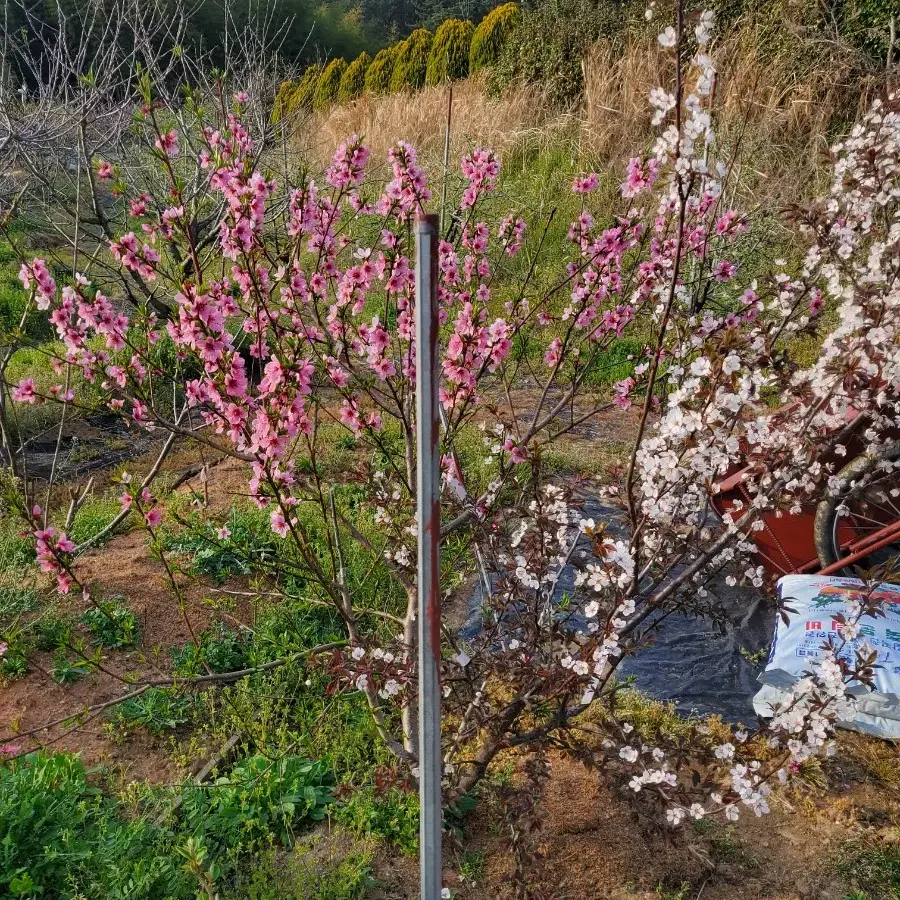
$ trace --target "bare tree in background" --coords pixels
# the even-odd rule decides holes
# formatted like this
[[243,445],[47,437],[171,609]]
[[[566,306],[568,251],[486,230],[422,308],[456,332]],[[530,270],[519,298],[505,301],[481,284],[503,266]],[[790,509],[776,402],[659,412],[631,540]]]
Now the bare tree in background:
[[[258,155],[272,155],[269,166],[288,167],[286,147],[292,128],[290,116],[273,125],[271,112],[281,79],[289,75],[291,66],[277,57],[284,28],[275,28],[270,9],[258,8],[253,28],[239,28],[227,3],[224,9],[221,48],[225,66],[213,68],[209,54],[190,47],[188,28],[193,9],[140,0],[117,0],[111,5],[92,2],[70,15],[57,5],[55,25],[37,20],[24,0],[7,0],[0,39],[4,57],[0,74],[0,206],[33,225],[53,262],[73,271],[90,271],[96,284],[116,300],[150,304],[157,314],[167,317],[171,299],[133,274],[124,275],[99,251],[122,230],[127,211],[118,197],[136,192],[155,196],[159,173],[146,156],[146,145],[137,140],[140,125],[133,111],[142,105],[151,118],[164,107],[172,128],[189,135],[200,121],[215,127],[226,118],[235,86],[248,95],[243,107],[245,125],[251,127]],[[211,246],[223,210],[202,202],[199,187],[205,175],[196,164],[196,153],[182,154],[177,175],[185,184],[186,209],[200,249]],[[30,25],[15,32],[8,13],[11,2]],[[184,268],[196,261],[174,260]]]
[[[53,24],[37,17],[25,0],[4,0],[0,41],[0,228],[21,258],[37,247],[57,271],[88,273],[97,289],[122,308],[149,307],[159,318],[168,318],[175,302],[172,286],[186,279],[202,282],[205,266],[213,260],[217,235],[226,204],[204,189],[208,175],[198,162],[197,147],[188,143],[171,165],[181,187],[181,201],[194,239],[192,256],[168,255],[163,262],[171,277],[151,282],[116,265],[109,256],[108,243],[125,231],[130,209],[123,197],[145,196],[149,208],[161,213],[169,188],[155,158],[148,153],[146,135],[162,123],[190,139],[205,127],[224,128],[232,109],[234,91],[241,90],[242,120],[253,136],[255,152],[285,185],[292,183],[289,144],[299,124],[290,112],[273,121],[272,111],[281,80],[294,74],[293,62],[280,59],[279,52],[287,25],[275,26],[271,6],[252,10],[253,27],[239,27],[226,1],[216,68],[210,54],[190,40],[191,9],[179,0],[168,4],[155,0],[115,0],[111,3],[88,2],[70,14],[57,5]],[[0,454],[27,485],[26,445],[54,434],[56,452],[46,490],[48,498],[61,473],[57,462],[65,427],[81,413],[70,403],[62,403],[49,427],[27,438],[9,418],[7,390],[0,390]],[[17,347],[33,343],[23,331],[27,319],[23,316],[16,341],[0,347],[0,380],[4,376]],[[73,499],[70,518],[89,492]],[[157,468],[172,445],[165,443]],[[21,224],[32,234],[22,237]]]

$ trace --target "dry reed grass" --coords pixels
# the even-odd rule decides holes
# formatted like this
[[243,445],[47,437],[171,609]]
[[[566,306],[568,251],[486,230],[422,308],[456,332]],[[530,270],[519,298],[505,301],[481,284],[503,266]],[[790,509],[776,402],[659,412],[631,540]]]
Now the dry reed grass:
[[[414,93],[403,93],[371,98],[365,97],[346,105],[334,107],[322,116],[313,116],[302,130],[300,139],[318,162],[323,163],[329,160],[339,142],[352,133],[362,135],[377,159],[384,159],[388,149],[402,139],[409,141],[417,150],[422,161],[431,164],[439,163],[443,157],[449,92],[447,87],[429,87]],[[451,159],[456,161],[464,150],[479,145],[490,147],[504,158],[522,149],[545,149],[571,139],[577,131],[578,115],[553,111],[537,86],[514,86],[499,97],[492,97],[481,79],[472,78],[453,84]]]
[[[735,30],[715,51],[718,68],[715,102],[716,137],[726,155],[737,157],[745,200],[798,199],[820,183],[835,124],[852,122],[868,103],[876,83],[857,77],[851,53],[809,54],[806,64],[797,62],[805,55],[786,50],[761,52],[759,34],[752,26]],[[581,151],[599,161],[613,163],[646,150],[654,138],[647,111],[647,97],[652,86],[672,82],[672,59],[654,40],[632,41],[624,52],[616,52],[609,44],[597,43],[585,61],[585,95],[581,131]]]

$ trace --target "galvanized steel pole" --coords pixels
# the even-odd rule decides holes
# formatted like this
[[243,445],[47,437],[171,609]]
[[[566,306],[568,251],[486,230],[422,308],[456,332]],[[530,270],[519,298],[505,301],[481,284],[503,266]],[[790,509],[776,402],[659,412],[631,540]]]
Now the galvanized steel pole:
[[420,858],[421,900],[439,900],[441,892],[442,856],[441,760],[439,539],[440,535],[439,469],[437,253],[438,235],[438,216],[422,215],[416,220],[416,386],[418,570],[419,778],[420,806]]

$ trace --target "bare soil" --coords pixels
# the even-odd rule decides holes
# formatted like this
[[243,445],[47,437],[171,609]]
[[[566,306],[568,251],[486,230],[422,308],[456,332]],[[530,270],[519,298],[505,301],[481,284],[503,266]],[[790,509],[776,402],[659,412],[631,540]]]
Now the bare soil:
[[[214,587],[176,574],[184,602],[180,604],[159,561],[152,556],[144,530],[137,530],[116,536],[101,548],[89,551],[77,561],[76,573],[93,598],[100,600],[118,596],[136,614],[140,635],[139,649],[129,650],[104,649],[101,668],[73,683],[60,686],[51,676],[54,652],[37,653],[30,657],[28,675],[0,686],[0,742],[14,742],[22,751],[43,746],[81,752],[88,765],[104,764],[118,771],[125,781],[170,782],[178,774],[169,737],[156,738],[138,729],[124,741],[104,728],[104,712],[86,713],[87,708],[108,702],[134,690],[134,680],[169,676],[173,649],[188,642],[224,615],[232,624],[252,626],[253,608],[249,597],[236,597],[226,614],[208,602],[209,596],[221,596]],[[216,476],[204,485],[196,475],[178,490],[206,494],[210,513],[225,511],[241,491],[246,495],[246,467],[230,459],[214,469]],[[78,617],[91,605],[78,591],[63,600],[65,612]],[[247,590],[246,580],[232,577],[222,588],[237,591]],[[17,737],[47,723],[57,723],[26,737]],[[175,472],[185,461],[178,456],[168,464]],[[65,719],[84,715],[78,728]]]
[[[900,805],[894,788],[874,784],[859,770],[852,776],[839,761],[832,768],[827,789],[801,789],[775,799],[772,812],[763,818],[747,817],[727,828],[717,825],[673,838],[634,814],[625,800],[603,783],[601,776],[564,757],[554,756],[544,799],[545,822],[537,840],[538,859],[526,873],[535,900],[843,900],[854,887],[838,874],[834,864],[845,842],[855,840],[896,844],[900,839]],[[461,850],[449,854],[444,878],[460,900],[514,900],[513,859],[500,811],[490,801],[478,808],[465,830]],[[417,860],[407,857],[381,858],[374,873],[380,886],[369,895],[375,900],[415,900],[418,896]],[[470,880],[459,875],[461,861],[482,858],[482,871]]]

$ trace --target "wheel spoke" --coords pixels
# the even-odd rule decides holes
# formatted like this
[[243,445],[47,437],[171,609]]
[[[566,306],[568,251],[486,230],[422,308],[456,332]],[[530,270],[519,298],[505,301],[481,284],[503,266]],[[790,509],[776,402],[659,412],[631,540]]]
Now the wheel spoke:
[[[869,484],[857,493],[852,493],[837,506],[839,513],[834,517],[831,530],[835,558],[839,559],[849,554],[850,545],[858,542],[862,539],[871,540],[873,536],[900,521],[900,506],[891,496],[891,491],[900,487],[900,475],[893,473]],[[900,556],[900,540],[873,552],[880,555],[886,552],[894,556]]]

